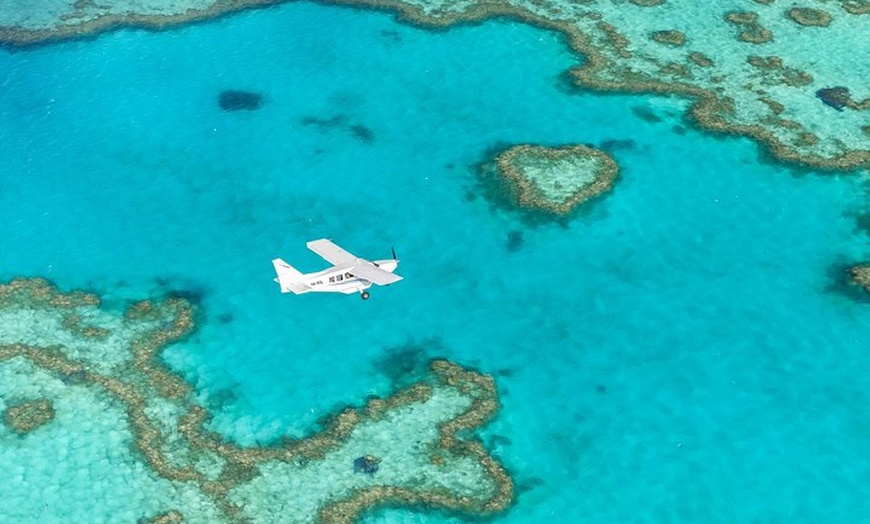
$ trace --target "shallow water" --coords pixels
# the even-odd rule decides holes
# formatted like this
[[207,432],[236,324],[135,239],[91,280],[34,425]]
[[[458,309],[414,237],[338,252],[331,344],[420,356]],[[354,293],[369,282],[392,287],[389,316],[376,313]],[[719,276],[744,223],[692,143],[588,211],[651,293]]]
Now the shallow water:
[[[0,185],[0,277],[45,276],[64,289],[85,288],[107,296],[109,304],[177,291],[201,300],[203,326],[189,341],[166,349],[166,360],[195,384],[204,402],[220,411],[212,427],[246,445],[266,442],[283,434],[302,436],[336,407],[391,390],[391,380],[439,355],[496,375],[504,409],[481,435],[516,478],[520,498],[500,522],[679,522],[866,522],[870,511],[870,384],[866,380],[870,309],[838,289],[831,267],[866,256],[866,236],[856,230],[854,214],[863,210],[866,174],[824,175],[795,170],[761,160],[755,143],[686,130],[679,114],[687,102],[659,97],[600,95],[568,89],[560,74],[578,61],[558,35],[513,23],[493,22],[434,33],[395,23],[388,15],[297,2],[164,33],[120,31],[89,40],[0,55],[0,144],[4,165]],[[515,143],[603,145],[609,144],[623,171],[614,191],[564,221],[530,221],[525,214],[490,203],[476,169],[496,148]],[[323,266],[303,243],[323,236],[366,258],[385,258],[396,248],[404,282],[372,291],[371,300],[332,295],[281,296],[269,260],[279,256],[308,272]],[[226,88],[261,92],[265,103],[255,112],[224,112],[217,97]],[[364,522],[448,522],[454,517],[392,510],[369,515]],[[81,500],[111,521],[118,507],[103,500]],[[37,506],[37,487],[3,503]]]

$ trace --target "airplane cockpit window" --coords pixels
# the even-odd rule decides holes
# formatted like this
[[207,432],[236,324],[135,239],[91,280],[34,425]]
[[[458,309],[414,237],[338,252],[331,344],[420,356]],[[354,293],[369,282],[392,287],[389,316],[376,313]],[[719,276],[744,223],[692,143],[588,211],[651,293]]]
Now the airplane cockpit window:
[[344,277],[347,279],[353,278],[353,275],[351,273],[347,272],[348,273],[345,273]]

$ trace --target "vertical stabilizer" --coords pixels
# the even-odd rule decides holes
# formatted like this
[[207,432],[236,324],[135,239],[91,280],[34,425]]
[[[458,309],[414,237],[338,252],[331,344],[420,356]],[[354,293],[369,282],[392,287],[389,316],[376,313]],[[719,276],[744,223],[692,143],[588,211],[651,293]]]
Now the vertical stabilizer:
[[310,288],[302,281],[303,274],[280,258],[271,260],[277,274],[276,280],[280,285],[282,293],[292,292],[298,294],[306,291]]

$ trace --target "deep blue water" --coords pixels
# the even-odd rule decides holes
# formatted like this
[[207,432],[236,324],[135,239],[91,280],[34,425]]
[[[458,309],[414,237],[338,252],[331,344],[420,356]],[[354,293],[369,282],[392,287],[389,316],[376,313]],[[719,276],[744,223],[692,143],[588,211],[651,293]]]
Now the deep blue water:
[[[64,289],[85,288],[106,295],[109,305],[180,290],[201,297],[204,324],[193,338],[166,351],[167,361],[195,384],[204,402],[223,398],[213,428],[247,445],[286,434],[301,436],[325,413],[392,388],[382,363],[400,354],[407,368],[438,355],[495,375],[504,400],[501,415],[480,434],[518,481],[519,502],[497,522],[670,523],[870,523],[870,355],[870,308],[832,288],[832,267],[867,255],[866,237],[856,229],[854,215],[866,206],[860,174],[813,174],[761,160],[751,140],[715,137],[682,127],[678,100],[569,91],[559,74],[578,62],[558,35],[515,23],[495,22],[434,33],[395,23],[387,14],[295,3],[163,33],[121,31],[84,41],[0,54],[0,278],[46,276]],[[601,143],[629,139],[611,152],[623,169],[615,190],[565,221],[529,222],[523,213],[490,204],[477,176],[477,165],[506,143]],[[373,290],[371,300],[335,295],[281,296],[273,279],[270,259],[281,256],[304,271],[323,267],[303,244],[324,235],[365,258],[385,258],[395,246],[404,282]],[[224,112],[216,99],[225,88],[263,92],[264,106],[255,112]],[[368,516],[365,522],[447,522],[453,517],[393,510]],[[654,112],[662,121],[639,118],[637,108]]]

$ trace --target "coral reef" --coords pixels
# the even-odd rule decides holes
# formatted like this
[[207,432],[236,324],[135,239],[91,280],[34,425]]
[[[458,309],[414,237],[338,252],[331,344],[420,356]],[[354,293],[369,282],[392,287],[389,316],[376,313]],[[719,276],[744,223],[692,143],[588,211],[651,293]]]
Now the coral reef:
[[773,56],[763,57],[755,55],[749,55],[747,58],[747,63],[757,70],[751,76],[759,81],[761,85],[766,86],[782,85],[793,87],[799,87],[808,85],[813,82],[813,78],[803,71],[798,70],[794,68],[785,66],[782,59],[777,56]]
[[615,161],[603,151],[587,146],[573,146],[554,148],[531,145],[517,145],[502,152],[495,158],[495,167],[500,175],[510,182],[510,186],[516,193],[516,201],[519,206],[535,208],[558,214],[568,214],[578,205],[609,190],[612,186],[618,173],[618,167]]
[[183,514],[175,510],[171,510],[155,516],[150,519],[139,519],[138,524],[179,524],[183,522],[184,518]]
[[809,26],[826,27],[830,25],[831,21],[831,17],[829,13],[825,11],[808,8],[803,8],[795,7],[788,10],[787,13],[788,17],[797,23],[803,26]]
[[[584,64],[571,70],[568,75],[583,88],[605,91],[680,95],[694,100],[688,115],[697,126],[713,132],[748,136],[761,143],[770,154],[784,161],[827,170],[848,170],[870,166],[870,154],[863,129],[866,123],[857,112],[844,112],[834,125],[826,115],[813,110],[806,94],[834,85],[852,85],[859,109],[870,107],[865,85],[866,67],[851,58],[870,53],[861,25],[850,19],[870,12],[867,2],[849,1],[805,0],[786,9],[771,1],[754,1],[751,11],[727,11],[728,7],[688,0],[634,0],[627,2],[532,0],[466,0],[337,0],[328,3],[395,11],[400,20],[425,27],[439,28],[496,17],[507,17],[564,33],[572,49],[586,56]],[[159,29],[250,8],[276,4],[285,0],[192,0],[184,6],[144,0],[133,5],[121,2],[106,5],[82,1],[47,12],[36,3],[0,14],[0,41],[10,45],[24,45],[80,36],[125,25]],[[778,73],[779,82],[771,83],[756,67],[747,78],[745,63],[761,49],[766,57],[782,57],[790,69]],[[709,27],[709,13],[719,11],[718,19],[737,28],[737,42]],[[770,110],[769,100],[783,107],[792,120],[786,123]],[[370,141],[372,135],[361,129],[351,130],[359,141]],[[809,131],[817,137],[816,142],[802,139]],[[794,25],[802,23],[813,27],[811,32]],[[804,45],[812,32],[812,45]],[[826,50],[823,59],[818,56],[819,50]],[[668,26],[671,31],[655,31]]]
[[674,30],[665,30],[652,33],[651,37],[653,41],[673,46],[680,47],[686,44],[686,37],[684,33]]
[[843,0],[840,6],[850,14],[859,15],[870,14],[870,3],[866,0],[856,0],[852,1],[848,0]]
[[758,23],[758,14],[751,12],[730,12],[725,15],[725,19],[729,22],[739,27],[741,31],[738,35],[739,41],[755,44],[761,44],[769,42],[773,37],[772,32]]
[[693,52],[689,54],[689,59],[695,64],[701,67],[708,68],[706,67],[711,67],[715,64],[711,59],[702,53],[697,52]]
[[7,407],[3,415],[4,422],[11,430],[20,435],[27,434],[48,423],[54,419],[55,413],[52,402],[48,399],[37,399],[16,403]]
[[[192,303],[177,297],[137,302],[126,309],[123,318],[100,308],[97,296],[81,293],[62,293],[43,279],[18,279],[0,286],[0,323],[8,328],[0,330],[0,368],[25,362],[53,378],[60,394],[80,395],[83,390],[93,392],[94,401],[106,402],[105,412],[118,412],[133,438],[132,446],[141,462],[154,474],[180,486],[193,487],[216,508],[215,518],[203,517],[210,522],[280,521],[306,523],[353,522],[362,512],[379,505],[425,504],[475,515],[487,515],[506,509],[513,498],[513,483],[504,469],[476,440],[468,440],[468,433],[488,421],[500,407],[492,378],[440,359],[431,363],[427,377],[384,398],[371,398],[362,408],[348,408],[323,421],[323,430],[305,438],[262,447],[240,447],[205,429],[211,414],[194,400],[191,387],[158,358],[164,347],[185,337],[196,328]],[[51,404],[44,399],[12,405],[4,412],[6,423],[23,434],[50,420]],[[204,510],[196,501],[182,498],[156,515],[140,521],[168,523],[199,515]],[[112,333],[108,338],[90,338],[65,318],[75,314]],[[329,479],[304,490],[290,489],[286,486],[308,483],[308,478]],[[354,475],[355,458],[363,458],[358,467],[368,475]],[[295,508],[291,515],[281,511],[285,503]]]

